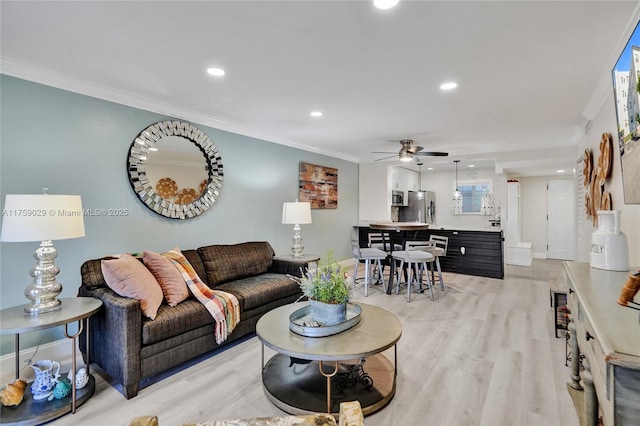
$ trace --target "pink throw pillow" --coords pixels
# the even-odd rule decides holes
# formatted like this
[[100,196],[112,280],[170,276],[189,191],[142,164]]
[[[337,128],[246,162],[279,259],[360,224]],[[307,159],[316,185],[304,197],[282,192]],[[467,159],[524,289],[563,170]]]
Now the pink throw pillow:
[[169,306],[175,306],[189,297],[189,291],[185,281],[180,272],[172,262],[166,257],[152,251],[144,251],[143,256],[144,264],[156,279],[162,290],[165,299]]
[[101,269],[107,285],[120,296],[132,298],[140,301],[143,314],[147,317],[153,320],[156,316],[158,310],[163,300],[163,293],[157,281],[151,273],[139,260],[128,254],[123,254],[119,258],[113,259],[106,259],[101,261]]

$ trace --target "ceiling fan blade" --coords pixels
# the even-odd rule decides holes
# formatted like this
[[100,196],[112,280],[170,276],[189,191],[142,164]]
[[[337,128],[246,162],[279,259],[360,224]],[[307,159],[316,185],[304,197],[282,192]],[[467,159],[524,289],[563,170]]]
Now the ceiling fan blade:
[[432,152],[426,151],[424,152],[419,152],[415,153],[415,155],[422,156],[437,156],[439,157],[448,156],[449,154],[445,152]]
[[377,159],[374,161],[380,161],[395,157],[399,156],[397,155],[399,154],[395,153],[393,155]]
[[415,154],[418,152],[423,150],[424,148],[420,146],[412,146],[412,147],[407,150]]

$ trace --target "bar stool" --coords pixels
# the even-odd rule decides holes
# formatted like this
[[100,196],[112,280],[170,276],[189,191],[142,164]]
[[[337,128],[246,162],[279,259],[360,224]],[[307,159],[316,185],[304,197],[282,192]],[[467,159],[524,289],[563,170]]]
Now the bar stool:
[[385,251],[374,248],[360,248],[359,241],[355,233],[352,233],[351,243],[352,241],[352,252],[356,260],[355,270],[353,275],[354,283],[357,279],[358,267],[361,260],[365,260],[365,269],[364,280],[365,286],[364,293],[365,297],[368,296],[368,286],[370,281],[373,282],[373,277],[370,271],[372,266],[377,266],[379,276],[382,282],[385,294],[387,290],[384,281],[381,260],[387,259],[387,254]]
[[389,253],[395,250],[401,250],[403,249],[402,245],[391,242],[391,236],[389,232],[380,232],[378,233],[369,233],[368,236],[369,247],[374,248],[380,249]]
[[[437,270],[441,291],[444,291],[444,286],[442,274],[439,260],[439,256],[446,255],[446,244],[444,248],[438,246],[439,241],[431,239],[427,241],[407,241],[407,250],[421,250],[430,253],[433,257],[432,261],[428,262],[431,270],[431,280],[435,282],[435,275],[434,271]],[[428,270],[426,274],[430,274]]]
[[[434,258],[432,254],[421,250],[404,250],[400,251],[394,251],[392,254],[393,261],[400,261],[400,266],[395,270],[397,271],[396,282],[396,295],[399,294],[400,280],[405,262],[407,266],[407,302],[411,302],[411,286],[413,281],[418,285],[421,290],[422,286],[421,279],[422,273],[418,271],[427,270],[427,262],[431,262]],[[427,279],[427,283],[430,294],[430,299],[434,300],[433,290],[432,287],[428,272],[425,275]]]
[[[444,236],[436,235],[430,235],[430,241],[433,241],[435,243],[435,247],[432,253],[435,258],[435,264],[437,268],[440,284],[441,290],[444,291],[444,284],[440,264],[439,258],[447,255],[448,243],[448,237]],[[432,279],[433,277],[433,268],[432,270]]]

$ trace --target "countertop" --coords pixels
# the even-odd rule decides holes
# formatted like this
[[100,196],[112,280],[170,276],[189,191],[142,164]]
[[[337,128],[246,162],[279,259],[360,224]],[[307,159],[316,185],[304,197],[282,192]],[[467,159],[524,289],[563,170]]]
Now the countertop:
[[[489,232],[501,232],[503,228],[499,227],[474,227],[454,226],[435,224],[430,224],[428,230],[438,230],[461,231],[466,231]],[[369,227],[373,223],[386,223],[391,224],[400,223],[413,224],[417,224],[417,222],[400,222],[378,221],[372,221],[368,222],[364,221],[358,222],[358,226],[365,227]]]
[[475,227],[453,226],[434,224],[429,226],[429,230],[441,230],[464,231],[470,231],[493,232],[498,232],[503,231],[501,227]]

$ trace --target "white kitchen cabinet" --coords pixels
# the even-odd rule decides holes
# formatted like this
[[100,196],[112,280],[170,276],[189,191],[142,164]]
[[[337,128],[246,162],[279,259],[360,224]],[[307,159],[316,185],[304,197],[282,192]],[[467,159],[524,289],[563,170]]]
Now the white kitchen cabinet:
[[391,186],[392,190],[397,190],[402,191],[406,194],[408,187],[408,179],[407,170],[401,167],[395,166],[391,166]]
[[411,170],[407,170],[407,187],[408,191],[418,191],[420,188],[419,181],[419,177],[417,172]]
[[406,206],[408,201],[407,192],[410,191],[415,191],[419,190],[419,186],[418,173],[412,170],[399,166],[391,166],[391,190],[398,190],[403,192],[404,196],[404,200],[403,205]]

